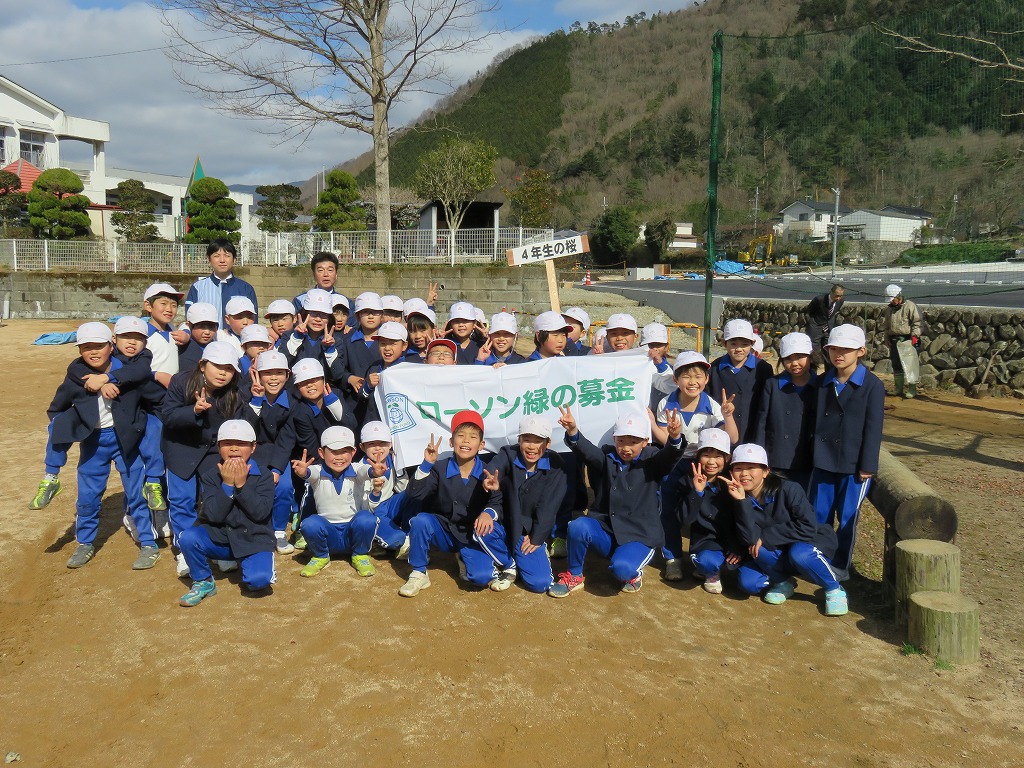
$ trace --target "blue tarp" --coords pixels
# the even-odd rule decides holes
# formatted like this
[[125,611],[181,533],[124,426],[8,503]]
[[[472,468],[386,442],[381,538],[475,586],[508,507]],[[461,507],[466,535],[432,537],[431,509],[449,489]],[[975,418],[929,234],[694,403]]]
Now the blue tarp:
[[73,344],[76,340],[76,332],[71,331],[69,332],[49,332],[41,335],[32,343],[35,345],[50,345]]
[[745,274],[746,270],[745,265],[738,262],[722,260],[720,261],[716,261],[714,267],[716,273],[721,275],[732,274]]

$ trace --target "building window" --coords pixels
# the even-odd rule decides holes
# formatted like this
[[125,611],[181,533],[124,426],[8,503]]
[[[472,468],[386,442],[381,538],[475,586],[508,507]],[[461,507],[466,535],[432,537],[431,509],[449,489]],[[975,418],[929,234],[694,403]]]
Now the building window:
[[815,221],[819,222],[822,221],[822,217],[821,214],[815,214]]
[[6,147],[6,138],[2,128],[0,128],[0,163],[6,165],[8,161],[7,162]]
[[799,215],[799,221],[808,221],[809,219],[809,214],[807,213],[802,213],[800,214]]
[[22,131],[20,145],[20,157],[38,168],[43,168],[43,162],[45,147],[45,135],[41,133],[26,131]]

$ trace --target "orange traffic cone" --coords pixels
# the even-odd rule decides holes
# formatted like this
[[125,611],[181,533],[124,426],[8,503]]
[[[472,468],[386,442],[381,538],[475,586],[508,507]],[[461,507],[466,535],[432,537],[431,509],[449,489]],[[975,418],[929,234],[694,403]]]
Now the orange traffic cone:
[[591,273],[590,270],[587,270],[585,276],[584,285],[592,285],[591,277]]

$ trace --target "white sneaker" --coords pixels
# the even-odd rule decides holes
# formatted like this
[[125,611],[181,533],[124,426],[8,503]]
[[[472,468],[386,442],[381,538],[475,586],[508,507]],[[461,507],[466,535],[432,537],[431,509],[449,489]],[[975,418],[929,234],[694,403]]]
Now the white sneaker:
[[500,572],[495,578],[490,581],[488,585],[491,590],[498,592],[507,590],[515,581],[517,577],[517,568],[511,567]]
[[229,560],[215,560],[214,562],[219,570],[223,573],[227,573],[233,571],[238,570],[239,566],[237,561]]
[[667,581],[681,581],[683,578],[682,561],[678,558],[673,558],[666,561],[664,572],[664,579]]
[[399,590],[399,595],[407,597],[412,597],[418,594],[421,590],[429,588],[431,584],[429,577],[426,572],[413,571],[410,575],[407,581]]
[[137,529],[132,516],[125,514],[122,521],[124,527],[131,536],[133,540],[137,543],[139,542],[139,537]]
[[288,540],[284,532],[275,533],[276,548],[277,554],[284,555],[290,554],[296,551],[294,545],[290,542]]
[[186,577],[190,576],[190,570],[182,553],[178,553],[175,557],[176,561],[176,573],[178,577]]
[[172,534],[169,519],[169,514],[166,509],[161,511],[156,511],[151,513],[153,522],[154,532],[157,537],[166,540],[171,539]]
[[404,541],[397,551],[395,558],[397,560],[406,560],[407,562],[410,548],[410,537],[406,536]]
[[709,593],[714,594],[721,594],[723,590],[722,584],[719,576],[715,575],[706,578],[703,584],[703,589]]

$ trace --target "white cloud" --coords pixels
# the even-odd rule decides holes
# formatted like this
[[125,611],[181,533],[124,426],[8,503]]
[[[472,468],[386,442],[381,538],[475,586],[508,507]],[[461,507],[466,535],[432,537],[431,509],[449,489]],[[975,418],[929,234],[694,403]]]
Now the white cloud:
[[590,21],[610,23],[616,21],[622,22],[626,17],[644,11],[650,16],[659,11],[668,12],[688,7],[694,4],[693,0],[559,0],[554,6],[554,12],[564,17],[579,21],[585,26]]

